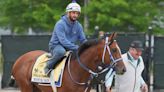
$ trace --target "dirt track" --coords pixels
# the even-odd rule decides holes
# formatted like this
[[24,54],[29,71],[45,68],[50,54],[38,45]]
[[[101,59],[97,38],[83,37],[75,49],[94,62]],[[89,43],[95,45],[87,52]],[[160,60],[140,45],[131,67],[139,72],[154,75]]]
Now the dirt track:
[[20,91],[13,88],[1,89],[1,84],[2,74],[0,74],[0,92],[20,92]]
[[[19,90],[9,89],[5,89],[1,90],[0,88],[0,92],[21,92]],[[90,92],[97,92],[93,90],[93,91]]]
[[[0,92],[20,92],[20,90],[12,88],[2,89],[1,88],[1,79],[2,77],[0,73]],[[162,90],[157,90],[153,92],[164,92],[164,89],[160,89]],[[91,90],[93,91],[89,91],[92,92],[97,92],[95,90]]]
[[21,92],[19,90],[13,89],[0,89],[0,92]]

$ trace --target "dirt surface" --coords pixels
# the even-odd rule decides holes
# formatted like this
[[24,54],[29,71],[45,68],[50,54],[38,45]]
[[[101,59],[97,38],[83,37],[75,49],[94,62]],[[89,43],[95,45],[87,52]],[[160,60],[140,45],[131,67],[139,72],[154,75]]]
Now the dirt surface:
[[2,74],[0,74],[0,92],[21,92],[17,89],[13,88],[9,88],[1,89],[1,86]]
[[[20,90],[18,89],[13,88],[9,88],[1,89],[1,83],[2,75],[0,73],[0,92],[20,92]],[[92,92],[97,92],[95,90],[91,90],[93,91],[89,91]]]
[[6,89],[0,89],[0,92],[21,92],[18,90],[13,88],[10,88]]
[[[20,92],[20,91],[15,89],[9,88],[11,89],[0,89],[0,92]],[[97,92],[95,90],[91,90],[93,91],[89,91],[92,92]]]
[[[20,92],[20,90],[18,89],[13,88],[9,88],[1,89],[1,81],[2,77],[0,73],[0,92]],[[164,89],[160,89],[162,90],[157,90],[153,92],[164,92]],[[95,90],[91,90],[90,92],[97,92]]]

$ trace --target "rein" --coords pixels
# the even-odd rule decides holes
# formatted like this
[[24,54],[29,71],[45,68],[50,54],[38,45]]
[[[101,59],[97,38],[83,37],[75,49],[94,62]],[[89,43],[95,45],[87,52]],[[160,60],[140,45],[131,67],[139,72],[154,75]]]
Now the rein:
[[[113,63],[107,67],[103,69],[99,72],[95,72],[93,71],[83,64],[82,64],[78,55],[78,53],[76,53],[77,60],[80,66],[89,73],[90,73],[90,76],[87,82],[79,82],[74,79],[71,73],[70,68],[70,61],[72,53],[69,57],[68,62],[68,70],[71,80],[75,83],[79,85],[87,85],[87,87],[84,92],[87,92],[88,88],[88,84],[89,85],[91,80],[95,77],[96,77],[101,74],[109,70],[111,71],[112,69],[112,74],[111,72],[110,77],[113,73],[114,71],[113,67],[114,69],[115,65],[117,62],[122,60],[122,58],[116,59],[115,60],[110,50],[109,45],[110,45],[114,42],[112,41],[113,42],[108,42],[108,37],[106,37],[105,42],[105,43],[102,59],[102,63],[106,63],[105,62],[104,60],[106,51],[108,51],[110,58]],[[106,80],[103,82],[104,83]]]

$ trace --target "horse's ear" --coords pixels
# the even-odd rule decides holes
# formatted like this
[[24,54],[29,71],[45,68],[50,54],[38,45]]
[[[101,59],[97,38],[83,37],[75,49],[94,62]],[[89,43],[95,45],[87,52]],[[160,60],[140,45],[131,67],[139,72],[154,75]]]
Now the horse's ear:
[[115,33],[114,31],[112,39],[115,39],[117,35],[116,31]]
[[117,34],[118,33],[114,32],[109,36],[109,39],[114,40],[116,38]]

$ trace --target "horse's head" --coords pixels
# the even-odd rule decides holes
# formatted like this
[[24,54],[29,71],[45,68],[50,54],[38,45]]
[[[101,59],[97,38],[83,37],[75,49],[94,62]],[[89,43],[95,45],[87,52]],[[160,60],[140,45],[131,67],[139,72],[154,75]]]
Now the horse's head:
[[[98,70],[103,71],[104,67],[105,65],[105,67],[109,67],[110,69],[110,67],[114,68],[117,74],[123,74],[126,70],[126,69],[123,62],[121,55],[121,52],[119,47],[115,39],[115,38],[117,34],[115,33],[114,33],[109,36],[110,37],[105,37],[105,39],[103,38],[98,40],[94,39],[95,40],[90,40],[81,45],[78,52],[78,55],[80,55],[81,58],[83,58],[83,60],[79,58],[79,56],[77,56],[78,58],[78,61],[80,65],[81,66],[86,70],[90,72],[92,70],[96,68],[101,68]],[[81,61],[87,63],[83,65],[81,62]],[[88,67],[85,66],[88,65]]]
[[[74,62],[74,64],[72,64],[77,66],[75,70],[74,71],[78,72],[78,77],[79,75],[79,73],[83,73],[83,75],[82,79],[78,81],[83,81],[87,79],[89,75],[93,75],[94,76],[99,77],[97,76],[104,74],[102,73],[106,73],[110,68],[112,71],[115,70],[117,74],[123,74],[126,70],[125,66],[123,62],[123,60],[121,56],[121,52],[119,47],[115,39],[113,38],[115,38],[117,34],[115,33],[114,33],[109,36],[110,37],[105,37],[105,40],[104,38],[100,39],[96,40],[98,39],[89,40],[81,45],[79,49],[78,48],[78,53],[76,53],[76,58],[73,58],[71,59],[79,62]],[[76,84],[83,85],[87,83],[89,82],[84,83],[80,83],[80,82],[74,80],[72,76],[69,68],[70,66],[70,61],[69,59],[68,66],[69,74],[70,74],[72,81],[74,81]],[[91,80],[92,78],[92,76],[91,76]]]
[[98,48],[99,58],[101,58],[102,63],[110,66],[114,68],[117,74],[123,74],[126,70],[125,66],[123,62],[123,60],[121,56],[121,52],[116,40],[115,39],[115,38],[117,34],[115,33],[111,34],[109,37],[105,37],[105,39],[101,40],[101,41]]

